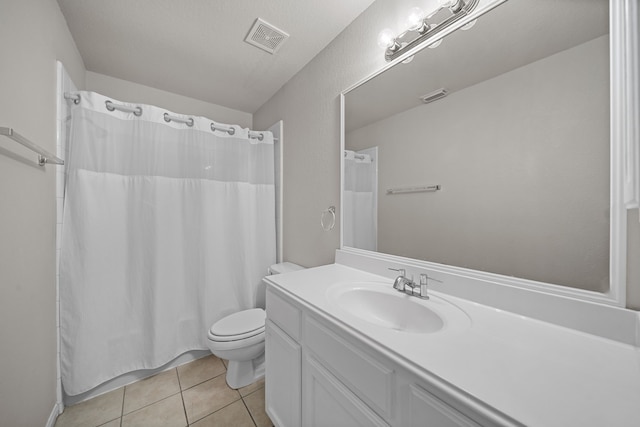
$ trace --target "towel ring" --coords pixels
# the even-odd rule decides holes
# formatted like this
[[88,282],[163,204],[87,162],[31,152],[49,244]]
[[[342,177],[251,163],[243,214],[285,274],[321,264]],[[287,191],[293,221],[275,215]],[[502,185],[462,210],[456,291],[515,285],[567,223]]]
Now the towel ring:
[[[336,220],[336,210],[335,206],[331,206],[323,211],[322,211],[321,215],[320,224],[324,231],[329,231],[334,228]],[[331,214],[331,220],[329,226],[325,225],[325,219],[327,214]]]

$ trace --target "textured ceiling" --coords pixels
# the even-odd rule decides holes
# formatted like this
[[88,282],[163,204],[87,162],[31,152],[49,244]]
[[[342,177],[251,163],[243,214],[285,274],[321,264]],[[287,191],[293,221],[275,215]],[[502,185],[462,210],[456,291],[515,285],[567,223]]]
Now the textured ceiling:
[[[179,94],[250,113],[254,112],[374,1],[369,0],[136,0],[57,0],[88,70]],[[274,56],[243,41],[258,16],[291,35]]]

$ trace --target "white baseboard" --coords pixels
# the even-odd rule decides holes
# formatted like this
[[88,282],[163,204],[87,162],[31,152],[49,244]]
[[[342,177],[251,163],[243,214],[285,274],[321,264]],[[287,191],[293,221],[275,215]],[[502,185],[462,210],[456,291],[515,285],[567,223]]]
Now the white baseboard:
[[46,424],[45,427],[54,427],[55,424],[58,416],[62,413],[63,408],[60,404],[56,403],[53,408],[48,419]]

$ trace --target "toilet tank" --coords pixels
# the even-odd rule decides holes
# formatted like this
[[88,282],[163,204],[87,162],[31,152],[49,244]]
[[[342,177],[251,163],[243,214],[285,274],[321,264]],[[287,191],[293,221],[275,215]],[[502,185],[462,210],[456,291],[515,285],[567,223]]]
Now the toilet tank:
[[269,267],[269,273],[270,275],[286,273],[301,270],[305,268],[301,266],[290,262],[285,262],[281,263],[274,264]]

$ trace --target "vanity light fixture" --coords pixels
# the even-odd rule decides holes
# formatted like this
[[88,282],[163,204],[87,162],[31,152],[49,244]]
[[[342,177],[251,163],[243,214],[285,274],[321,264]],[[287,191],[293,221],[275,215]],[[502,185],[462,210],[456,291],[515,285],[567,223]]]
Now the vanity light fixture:
[[[438,0],[439,7],[431,13],[427,13],[418,7],[412,7],[408,12],[407,18],[405,22],[406,29],[397,35],[393,30],[386,28],[379,33],[377,41],[379,46],[385,50],[385,59],[389,62],[418,45],[427,39],[435,36],[469,14],[478,4],[479,0]],[[440,23],[428,22],[437,15],[442,9],[448,9],[451,14]],[[477,22],[474,20],[462,27],[465,30],[470,28]],[[433,48],[438,46],[442,40],[440,39],[431,44],[429,47]]]

